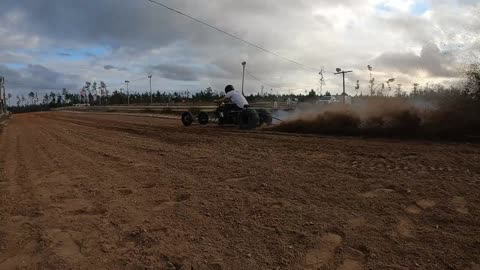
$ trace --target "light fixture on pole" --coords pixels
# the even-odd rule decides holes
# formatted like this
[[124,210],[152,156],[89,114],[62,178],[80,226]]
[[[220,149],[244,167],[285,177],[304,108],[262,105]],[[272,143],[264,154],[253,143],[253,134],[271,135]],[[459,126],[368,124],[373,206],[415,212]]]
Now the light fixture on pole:
[[245,73],[246,61],[245,61],[243,62],[242,63],[243,69],[242,84],[242,95],[244,95],[244,85]]
[[339,68],[338,68],[336,69],[337,73],[333,73],[336,75],[341,74],[343,75],[343,91],[342,96],[343,104],[345,104],[345,98],[346,94],[345,89],[345,75],[346,73],[350,73],[354,71],[343,71]]
[[152,82],[151,84],[152,75],[148,75],[149,80],[150,84],[150,105],[153,104],[153,100],[152,89]]
[[129,90],[128,86],[130,82],[131,81],[126,80],[125,83],[126,83],[127,97],[127,105],[129,105],[130,104],[129,99]]

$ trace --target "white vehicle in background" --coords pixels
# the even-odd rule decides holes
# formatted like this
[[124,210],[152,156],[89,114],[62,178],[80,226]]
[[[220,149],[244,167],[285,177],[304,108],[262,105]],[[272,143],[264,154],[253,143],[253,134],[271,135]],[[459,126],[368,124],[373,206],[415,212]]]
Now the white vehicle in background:
[[339,102],[336,98],[335,96],[323,96],[319,98],[316,102],[316,104],[334,104]]
[[288,110],[289,109],[294,109],[298,104],[299,103],[298,98],[293,98],[293,99],[289,97],[286,102]]

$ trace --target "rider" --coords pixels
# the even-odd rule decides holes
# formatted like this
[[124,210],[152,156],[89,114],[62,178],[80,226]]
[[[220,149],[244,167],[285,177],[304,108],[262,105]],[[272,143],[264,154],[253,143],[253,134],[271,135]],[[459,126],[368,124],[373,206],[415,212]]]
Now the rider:
[[[230,100],[234,106],[233,106],[228,109],[235,110],[240,110],[244,109],[249,106],[249,104],[245,97],[240,92],[236,91],[232,85],[228,85],[225,87],[225,91],[226,95],[216,101],[221,102],[225,102],[226,100]],[[230,104],[225,104],[228,105]]]

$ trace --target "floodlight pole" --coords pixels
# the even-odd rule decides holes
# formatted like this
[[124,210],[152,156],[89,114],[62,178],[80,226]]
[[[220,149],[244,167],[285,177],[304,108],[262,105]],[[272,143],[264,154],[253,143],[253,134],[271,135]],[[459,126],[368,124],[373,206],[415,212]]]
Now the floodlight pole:
[[320,95],[323,95],[323,90],[324,78],[323,71],[324,73],[323,67],[319,73],[320,77],[321,75],[320,82]]
[[244,62],[246,61],[242,62],[243,69],[242,84],[242,94],[244,97],[244,86],[245,72],[246,62]]
[[130,103],[129,100],[129,90],[128,86],[130,82],[131,81],[126,80],[125,83],[126,83],[127,95],[127,105],[128,107]]
[[5,101],[4,96],[3,92],[4,93],[3,85],[4,77],[0,76],[0,96],[1,94],[0,99],[0,114],[4,113]]
[[149,78],[150,88],[150,105],[154,104],[153,103],[152,87],[152,81],[151,83],[152,75],[149,75],[148,78]]
[[333,73],[336,75],[342,74],[343,76],[343,91],[342,96],[343,104],[347,103],[345,101],[345,94],[346,96],[345,87],[345,74],[348,73],[354,72],[352,71],[341,71],[341,69],[337,69],[337,73]]
[[4,85],[5,81],[5,77],[1,76],[0,77],[0,107],[0,114],[3,113],[7,113],[7,106],[6,95],[5,90],[6,92]]

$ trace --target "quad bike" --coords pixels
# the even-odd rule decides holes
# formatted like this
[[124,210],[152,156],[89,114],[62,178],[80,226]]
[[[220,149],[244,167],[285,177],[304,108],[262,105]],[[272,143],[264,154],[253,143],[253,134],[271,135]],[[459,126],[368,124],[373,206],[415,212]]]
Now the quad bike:
[[237,126],[241,129],[254,129],[264,124],[271,125],[272,123],[272,117],[270,112],[266,109],[247,107],[241,109],[232,104],[221,103],[214,112],[201,112],[195,116],[190,112],[184,112],[181,119],[184,126],[189,126],[195,121],[202,125],[205,125],[209,123],[218,123],[218,125],[223,126],[232,125]]

